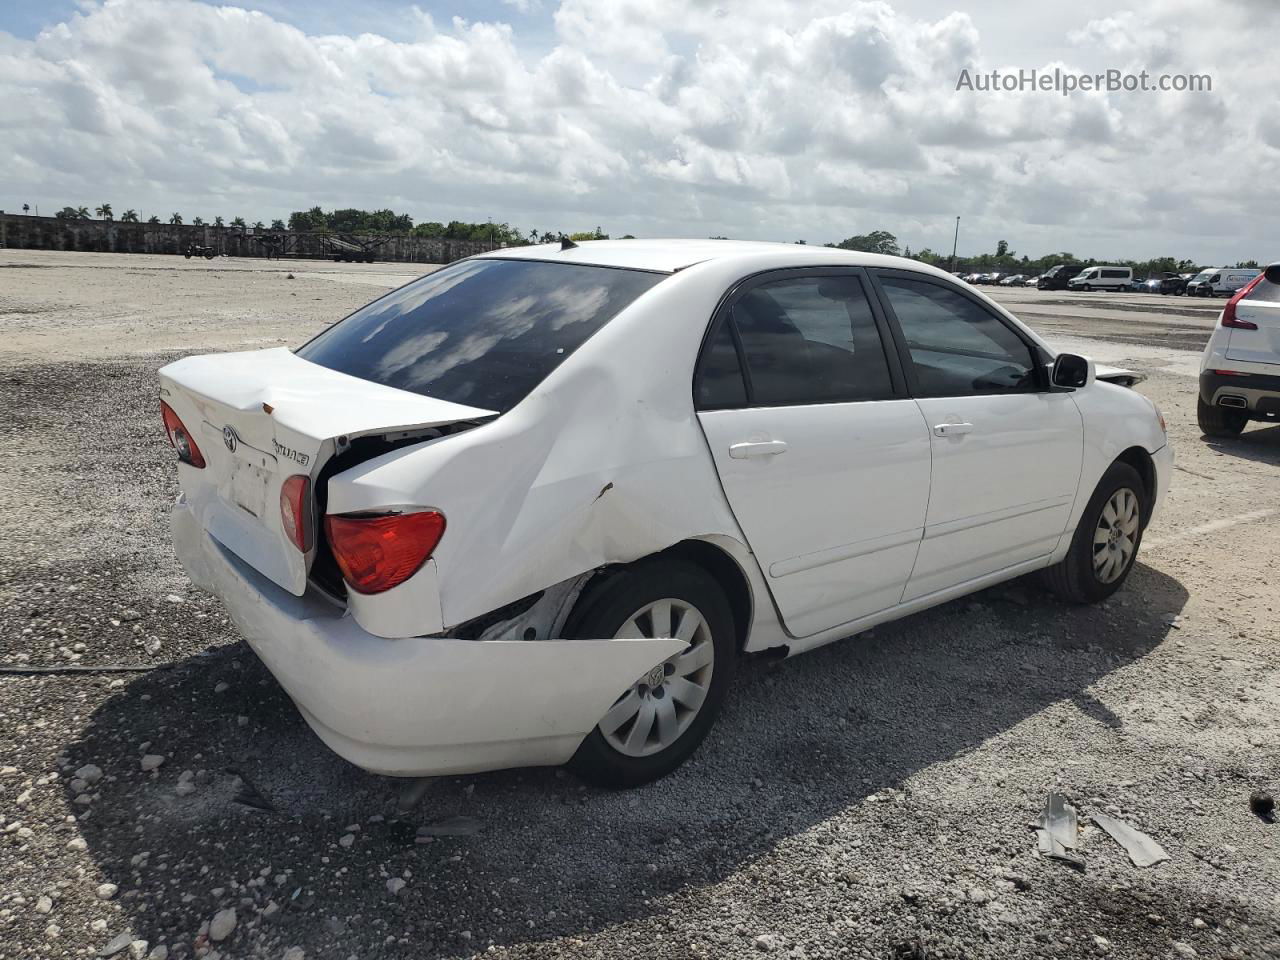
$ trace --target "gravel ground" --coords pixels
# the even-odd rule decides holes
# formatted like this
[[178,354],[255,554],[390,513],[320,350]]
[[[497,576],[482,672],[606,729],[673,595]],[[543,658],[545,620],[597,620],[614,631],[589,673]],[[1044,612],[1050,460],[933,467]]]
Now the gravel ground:
[[[0,668],[130,666],[140,671],[0,675],[0,960],[78,956],[319,958],[741,956],[916,958],[1280,956],[1280,830],[1249,811],[1250,791],[1278,787],[1277,587],[1268,575],[1280,559],[1280,427],[1254,427],[1236,442],[1206,444],[1194,425],[1195,353],[1213,320],[1211,309],[1155,298],[999,293],[1034,324],[1108,362],[1125,361],[1151,375],[1140,388],[1164,407],[1180,460],[1174,489],[1125,590],[1096,608],[1063,607],[1024,581],[987,591],[785,663],[747,662],[719,722],[692,762],[664,781],[630,792],[597,791],[554,769],[435,780],[410,814],[397,812],[397,783],[360,772],[327,751],[227,622],[219,603],[190,589],[168,547],[166,512],[177,486],[156,410],[154,370],[179,354],[299,341],[406,276],[403,265],[364,266],[0,251],[0,507]],[[1084,872],[1037,856],[1031,828],[1049,790],[1061,791],[1081,813]],[[1141,870],[1088,817],[1105,811],[1152,835],[1171,858]]]

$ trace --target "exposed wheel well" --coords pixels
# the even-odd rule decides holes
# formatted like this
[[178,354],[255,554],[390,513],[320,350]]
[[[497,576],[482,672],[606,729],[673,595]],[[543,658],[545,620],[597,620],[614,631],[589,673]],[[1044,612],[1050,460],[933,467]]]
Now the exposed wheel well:
[[[745,575],[735,560],[720,548],[709,542],[698,540],[685,540],[655,554],[633,561],[638,563],[677,557],[698,566],[710,574],[722,588],[729,603],[734,621],[737,647],[740,652],[745,648],[752,617],[752,595]],[[583,589],[579,602],[611,577],[621,574],[630,564],[618,564],[600,570]]]
[[1157,489],[1157,483],[1154,463],[1150,454],[1143,447],[1135,446],[1125,450],[1116,458],[1116,462],[1123,462],[1133,467],[1142,479],[1146,494],[1145,515],[1143,519],[1144,527],[1149,520]]
[[752,596],[746,577],[735,560],[720,548],[708,542],[699,540],[687,540],[677,544],[661,554],[682,556],[706,570],[716,579],[725,593],[733,613],[738,650],[742,651],[745,647],[752,618]]

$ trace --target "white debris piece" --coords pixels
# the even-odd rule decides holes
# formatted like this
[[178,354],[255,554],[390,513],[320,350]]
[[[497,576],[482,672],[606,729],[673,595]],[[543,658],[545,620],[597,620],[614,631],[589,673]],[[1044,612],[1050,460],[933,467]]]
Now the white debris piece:
[[164,763],[166,758],[162,755],[156,754],[148,754],[141,757],[140,764],[142,771],[149,772],[156,770]]
[[215,914],[209,924],[208,935],[210,940],[220,942],[231,934],[237,923],[237,916],[234,908],[228,908]]
[[1153,839],[1120,819],[1096,812],[1090,818],[1125,849],[1134,865],[1138,867],[1148,867],[1169,859],[1169,854]]

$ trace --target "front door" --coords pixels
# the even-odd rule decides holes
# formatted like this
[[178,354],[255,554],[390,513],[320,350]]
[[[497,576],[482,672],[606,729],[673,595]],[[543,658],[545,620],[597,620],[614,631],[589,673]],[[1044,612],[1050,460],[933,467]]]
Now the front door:
[[877,271],[877,278],[885,303],[899,330],[914,395],[930,432],[932,448],[932,483],[924,536],[904,600],[912,600],[1052,553],[1066,527],[1079,484],[1084,424],[1070,393],[1049,392],[1045,368],[1034,345],[984,303],[940,279],[899,271]]
[[728,500],[765,577],[787,630],[796,637],[807,636],[897,604],[909,577],[924,528],[930,481],[930,435],[918,405],[906,396],[900,364],[885,349],[883,317],[874,312],[863,272],[848,269],[785,271],[756,278],[740,287],[718,314],[699,363],[695,388],[699,417]]

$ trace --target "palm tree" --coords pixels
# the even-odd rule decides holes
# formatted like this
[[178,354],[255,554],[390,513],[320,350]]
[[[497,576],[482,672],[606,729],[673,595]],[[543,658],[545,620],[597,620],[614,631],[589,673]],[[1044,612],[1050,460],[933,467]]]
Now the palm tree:
[[158,224],[161,222],[159,217],[156,215],[151,215],[146,222],[149,224]]
[[169,223],[173,225],[183,225],[183,218],[181,214],[174,212],[169,219]]
[[274,231],[284,231],[288,229],[282,219],[277,218],[272,220],[271,229]]
[[121,222],[130,223],[139,223],[139,217],[136,211],[131,208],[124,212],[121,217]]
[[95,208],[95,211],[99,218],[106,220],[113,220],[113,211],[110,203],[105,203]]
[[220,228],[224,226],[224,222],[223,217],[219,215],[215,217],[214,226]]
[[264,229],[264,223],[260,220],[255,222],[254,227],[255,231],[260,231]]
[[89,219],[89,209],[84,206],[75,207],[76,216],[80,219]]
[[246,227],[245,219],[239,215],[232,220],[232,226],[238,228],[242,229]]
[[203,226],[205,222],[201,216],[194,216],[191,224],[198,226]]

